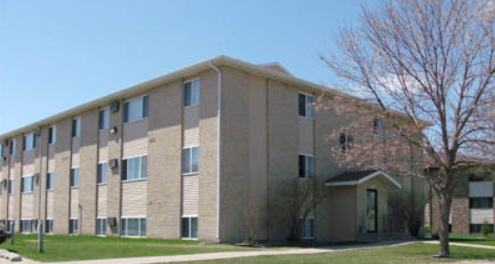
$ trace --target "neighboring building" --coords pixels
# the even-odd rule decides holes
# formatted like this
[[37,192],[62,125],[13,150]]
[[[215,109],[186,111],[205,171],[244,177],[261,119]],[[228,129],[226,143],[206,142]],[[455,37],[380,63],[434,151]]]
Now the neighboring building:
[[[329,145],[341,143],[324,140],[325,136],[332,128],[348,121],[329,111],[314,112],[312,105],[316,95],[330,96],[338,92],[294,77],[278,64],[254,65],[227,57],[221,56],[148,81],[96,100],[0,136],[2,163],[0,174],[2,181],[0,200],[0,219],[15,224],[15,230],[24,233],[34,233],[38,210],[38,187],[41,183],[41,217],[44,222],[44,231],[49,234],[119,235],[133,237],[174,238],[197,238],[202,240],[231,242],[245,239],[250,228],[255,230],[256,240],[282,240],[286,238],[288,221],[284,214],[286,197],[280,195],[279,188],[288,180],[310,181],[314,176],[326,183],[320,187],[330,196],[303,221],[303,238],[328,241],[368,239],[381,236],[385,232],[382,221],[387,214],[387,194],[389,190],[402,187],[398,179],[380,171],[346,172],[332,161]],[[248,221],[247,211],[252,212],[253,221]]]
[[[464,165],[459,166],[456,171],[451,212],[449,219],[449,231],[453,233],[464,234],[475,233],[479,233],[483,224],[488,224],[493,232],[493,228],[495,211],[493,206],[494,190],[495,186],[494,183],[495,167],[491,162],[469,159],[465,157],[460,158],[469,162]],[[433,227],[434,233],[439,229],[440,216],[438,204],[435,202],[433,190],[430,190],[430,201],[427,206],[426,219],[426,225]],[[429,167],[429,173],[436,173],[437,169]]]

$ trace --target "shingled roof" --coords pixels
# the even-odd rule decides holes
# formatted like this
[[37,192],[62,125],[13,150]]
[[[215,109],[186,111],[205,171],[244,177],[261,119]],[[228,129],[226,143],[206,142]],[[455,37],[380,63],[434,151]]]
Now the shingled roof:
[[377,170],[364,170],[362,171],[353,171],[345,172],[331,178],[324,182],[324,186],[347,186],[358,185],[369,180],[374,178],[378,176],[382,176],[391,183],[401,189],[401,184],[395,180],[392,176],[389,175],[384,172]]

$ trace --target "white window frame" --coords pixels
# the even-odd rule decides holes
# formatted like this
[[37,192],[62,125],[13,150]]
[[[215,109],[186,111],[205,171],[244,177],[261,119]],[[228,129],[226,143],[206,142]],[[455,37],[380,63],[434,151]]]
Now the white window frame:
[[[98,110],[98,130],[100,131],[104,130],[108,130],[110,125],[110,109],[109,107],[105,107]],[[101,127],[102,123],[101,114],[103,111],[103,127]]]
[[[339,145],[341,150],[341,154],[346,155],[347,155],[349,151],[352,147],[351,145],[353,140],[349,141],[349,137],[353,138],[353,135],[345,131],[341,131],[339,135]],[[342,134],[346,135],[345,136],[345,140],[344,143],[342,143],[341,138]],[[345,146],[345,148],[344,148],[342,144],[346,145]]]
[[[70,169],[69,182],[69,187],[72,189],[79,188],[80,180],[80,167],[73,167]],[[72,184],[73,170],[75,170],[76,168],[78,172],[77,175],[77,185],[72,185],[71,182]]]
[[[69,219],[69,225],[68,234],[71,235],[79,235],[79,227],[78,218],[76,217],[72,217],[70,218]],[[76,228],[75,230],[76,232],[71,233],[71,228],[73,232],[74,230],[73,222],[74,223],[76,223]]]
[[[147,226],[148,220],[147,222],[146,216],[122,216],[120,220],[121,227],[120,229],[120,233],[122,237],[146,237],[146,233],[144,236],[142,235],[141,222],[144,219],[146,221],[145,230],[147,233]],[[138,235],[136,236],[131,236],[127,235],[128,231],[128,223],[127,221],[130,219],[138,219]],[[123,228],[122,221],[124,220],[126,221],[126,225],[124,226],[126,227],[125,236],[122,228]]]
[[379,116],[375,116],[373,120],[373,132],[376,136],[383,137],[385,136],[384,122],[383,117]]
[[[200,104],[201,88],[201,81],[199,77],[191,79],[190,79],[183,82],[183,104],[184,108],[187,108],[196,106]],[[191,91],[189,100],[190,104],[186,105],[186,86],[189,82],[190,83]],[[197,84],[197,86],[194,85]]]
[[[99,162],[97,165],[97,185],[106,185],[108,181],[108,161],[102,161],[104,162]],[[106,171],[105,169],[106,174],[105,181],[100,182],[99,180],[100,176],[99,174],[100,172],[100,166],[103,166],[103,164],[106,164]],[[101,172],[105,171],[102,168]]]
[[[51,145],[56,143],[56,138],[57,132],[56,125],[51,125],[48,129],[48,144]],[[51,135],[50,132],[50,128],[51,130]],[[51,138],[51,143],[50,141]]]
[[[95,224],[95,232],[96,236],[98,236],[105,237],[106,235],[107,230],[108,218],[106,217],[97,217]],[[98,221],[101,221],[104,220],[104,225],[101,225],[101,222],[100,225],[101,230],[98,230]],[[103,234],[99,234],[102,232],[103,230]]]
[[[26,175],[21,177],[21,193],[24,194],[29,194],[34,192],[34,175]],[[27,178],[31,178],[31,190],[26,191],[25,184],[25,179]]]
[[[80,137],[81,133],[81,117],[80,116],[72,118],[71,125],[71,138],[76,138]],[[74,121],[76,121],[75,129],[74,127]]]
[[[198,215],[182,215],[180,221],[181,219],[181,223],[180,227],[181,229],[180,231],[181,239],[186,240],[198,240],[198,234],[199,220]],[[184,218],[185,218],[189,219],[188,224],[189,225],[188,228],[189,233],[187,237],[182,236],[182,222]],[[192,234],[191,221],[192,218],[196,218],[197,225],[196,236],[197,237],[192,237],[191,234]]]
[[[44,229],[46,234],[53,234],[53,222],[54,224],[53,218],[46,218],[44,222],[45,222],[45,224]],[[50,230],[48,230],[48,221],[51,221],[51,226]]]
[[[129,182],[138,181],[147,180],[147,172],[148,166],[147,155],[140,155],[136,156],[130,156],[122,159],[122,166],[124,166],[123,164],[125,160],[125,166],[126,179],[122,179],[123,175],[121,173],[121,181],[124,182]],[[139,177],[135,179],[129,179],[128,176],[128,160],[131,159],[136,159],[134,158],[139,158],[139,168],[140,166],[139,173]],[[143,157],[146,157],[146,177],[143,178]]]
[[[49,191],[53,191],[55,187],[55,173],[53,171],[49,171],[47,172],[46,185],[46,189],[49,193]],[[50,189],[48,184],[50,176],[48,175],[52,175],[52,179],[51,184],[52,182],[52,189],[51,187]]]
[[[181,155],[181,167],[182,175],[195,175],[199,174],[199,145],[194,145],[192,146],[187,146],[183,147]],[[197,148],[198,158],[197,170],[195,171],[193,171],[193,153],[192,149],[195,149],[193,148]],[[187,150],[189,150],[189,162],[188,166],[189,170],[188,171],[184,171],[184,162],[185,164],[184,157],[184,152]]]
[[[312,216],[306,216],[306,218],[302,218],[302,223],[301,238],[307,240],[314,239],[314,226],[315,228],[314,221],[314,217]],[[308,235],[309,230],[309,226],[311,226],[310,228],[311,232],[309,233],[312,233]]]
[[8,186],[8,194],[9,196],[13,196],[15,193],[15,184],[14,179],[12,176],[10,179],[9,177]]
[[33,132],[23,135],[23,152],[31,151],[31,150],[35,149],[36,145],[36,136],[35,132]]
[[[25,234],[32,234],[33,232],[33,219],[20,219],[19,224],[19,229],[20,233]],[[25,222],[29,223],[29,230],[30,231],[26,232],[23,227],[23,223],[27,223]]]
[[[306,179],[313,178],[315,175],[315,160],[314,155],[310,154],[303,153],[299,153],[298,158],[298,175],[300,179]],[[304,163],[305,169],[304,167],[305,173],[304,171],[304,176],[300,176],[299,173],[299,156],[304,156]],[[309,166],[311,162],[312,162],[312,166]],[[312,170],[309,169],[312,168]]]
[[[298,95],[298,115],[305,118],[310,119],[314,119],[314,107],[309,103],[313,103],[315,102],[314,97],[312,94],[303,92],[299,92]],[[301,114],[300,111],[299,99],[300,95],[303,95],[305,100],[305,104],[304,115]],[[311,101],[307,99],[309,98],[312,98],[312,102],[309,102]]]
[[[134,97],[124,101],[123,106],[123,124],[127,124],[140,121],[146,119],[149,115],[149,96],[147,95],[139,95],[141,96]],[[137,117],[134,119],[130,120],[131,114],[131,104],[140,101],[141,101],[140,106],[140,112],[136,113]],[[145,97],[147,97],[147,99],[146,99],[148,103],[147,108],[145,114]],[[126,104],[128,105],[126,108]],[[127,116],[126,118],[126,114],[127,112]]]

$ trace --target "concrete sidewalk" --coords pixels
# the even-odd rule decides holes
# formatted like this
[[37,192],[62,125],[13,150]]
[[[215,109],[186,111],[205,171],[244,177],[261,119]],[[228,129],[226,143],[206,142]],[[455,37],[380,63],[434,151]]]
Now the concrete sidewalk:
[[[412,240],[410,241],[387,241],[371,244],[361,245],[335,246],[323,248],[306,248],[269,250],[251,251],[227,252],[212,253],[183,255],[167,256],[141,257],[114,259],[84,260],[80,261],[54,262],[39,262],[23,258],[22,262],[14,262],[21,264],[36,264],[40,263],[49,264],[141,264],[164,263],[176,262],[195,261],[208,260],[225,259],[262,256],[281,255],[316,254],[342,251],[373,248],[378,247],[398,246],[402,245],[422,243],[431,244],[438,244],[438,241],[430,241]],[[495,250],[495,246],[489,246],[458,243],[450,243],[450,245],[457,246],[474,247],[478,248],[491,249]],[[15,263],[0,258],[0,264],[9,263]],[[486,264],[491,262],[482,262]]]

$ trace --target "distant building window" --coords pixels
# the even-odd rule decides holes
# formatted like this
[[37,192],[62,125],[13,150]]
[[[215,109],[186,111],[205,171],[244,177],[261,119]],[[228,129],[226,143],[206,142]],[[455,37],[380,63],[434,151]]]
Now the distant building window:
[[99,122],[98,124],[99,130],[104,130],[109,128],[110,115],[110,111],[109,108],[106,108],[99,111]]
[[145,237],[146,235],[146,218],[131,218],[123,217],[121,220],[121,236],[132,237]]
[[97,166],[97,184],[105,184],[107,183],[108,167],[108,163],[106,162],[102,162],[104,163],[99,163]]
[[124,103],[124,123],[132,122],[140,120],[146,118],[148,115],[149,101],[148,96],[143,96],[129,100]]
[[23,194],[26,193],[32,193],[33,191],[33,181],[34,177],[32,175],[30,176],[23,176],[21,179],[21,191]]
[[198,173],[199,161],[199,149],[196,145],[196,147],[188,147],[183,149],[182,154],[182,173],[185,174],[193,174]]
[[182,217],[181,226],[181,237],[184,238],[197,238],[198,221],[198,217]]
[[299,113],[299,115],[304,117],[313,118],[314,116],[314,111],[313,107],[314,101],[314,97],[311,95],[304,94],[300,93],[298,97]]
[[343,154],[347,154],[348,152],[352,147],[353,140],[353,136],[345,132],[341,132],[339,138],[339,142],[341,147],[341,151]]
[[[475,234],[481,233],[481,231],[483,224],[471,224],[469,225],[470,233],[477,233]],[[494,224],[488,224],[489,229],[489,233],[493,233]]]
[[307,155],[299,154],[298,159],[299,157],[299,163],[298,161],[299,169],[299,177],[302,178],[309,178],[314,176],[315,169],[314,162],[314,157],[312,156]]
[[25,234],[29,234],[32,233],[32,227],[33,221],[31,220],[20,220],[20,232]]
[[79,137],[81,132],[81,118],[79,117],[72,119],[72,132],[71,134],[73,138]]
[[45,222],[45,232],[48,234],[52,234],[53,232],[53,220],[51,219],[46,219]]
[[301,234],[303,239],[313,239],[314,237],[314,218],[309,216],[302,220],[302,230]]
[[384,128],[383,119],[382,117],[375,117],[373,121],[373,131],[375,135],[382,136],[382,138],[385,134]]
[[71,168],[70,173],[70,187],[79,187],[79,167],[73,167],[75,168]]
[[69,219],[69,234],[73,235],[77,235],[78,233],[78,220],[76,219]]
[[200,79],[195,79],[184,83],[184,107],[193,106],[194,106],[199,104],[200,94]]
[[127,181],[139,180],[148,178],[147,177],[147,156],[140,156],[136,157],[130,158],[122,160],[122,180]]
[[14,179],[12,178],[10,178],[8,182],[8,195],[13,195],[14,193]]
[[475,198],[470,198],[469,201],[469,205],[471,209],[484,209],[493,208],[493,197],[479,197]]
[[95,232],[97,236],[105,236],[106,234],[107,219],[105,218],[99,218],[97,219],[96,220],[96,232]]
[[36,146],[36,135],[33,131],[33,133],[30,133],[23,136],[23,151],[28,151],[34,149]]
[[56,126],[50,126],[48,130],[48,144],[54,144],[56,141]]
[[10,145],[9,154],[11,155],[15,155],[16,151],[16,139],[11,139],[10,143],[9,147]]
[[54,183],[55,177],[54,179],[55,175],[54,172],[48,172],[47,175],[47,179],[46,186],[47,190],[54,190]]

